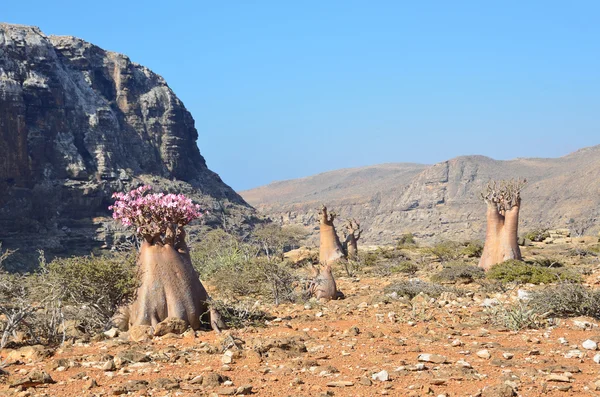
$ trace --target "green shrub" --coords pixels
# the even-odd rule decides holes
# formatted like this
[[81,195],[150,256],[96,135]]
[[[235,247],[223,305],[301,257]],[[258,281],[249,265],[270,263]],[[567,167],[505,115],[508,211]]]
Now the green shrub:
[[531,241],[536,242],[541,242],[550,237],[550,235],[548,229],[544,228],[538,228],[536,229],[535,229],[525,233],[523,237]]
[[401,236],[397,241],[397,248],[399,249],[407,247],[415,247],[417,246],[416,242],[412,233],[406,233]]
[[217,229],[207,233],[201,243],[192,245],[190,254],[193,266],[198,272],[201,279],[209,279],[218,271],[223,268],[227,269],[238,266],[260,254],[261,248],[248,243],[239,241],[237,237],[227,233],[221,229]]
[[295,302],[299,297],[295,289],[299,281],[298,277],[293,274],[287,262],[278,262],[270,261],[265,257],[256,257],[249,260],[227,266],[220,267],[211,275],[210,279],[218,288],[218,293],[230,297],[246,297],[250,296],[258,298],[261,297],[270,299],[276,304],[283,302]]
[[379,256],[377,252],[371,251],[363,252],[365,251],[359,251],[358,256],[360,261],[364,267],[370,267],[375,266],[379,258]]
[[465,244],[465,245],[461,252],[462,255],[470,258],[481,257],[484,247],[482,243],[478,241],[470,241]]
[[548,268],[559,268],[564,267],[564,265],[560,260],[552,258],[541,257],[537,257],[533,260],[532,264],[538,266]]
[[445,262],[458,259],[462,257],[462,248],[460,244],[452,241],[444,241],[434,245],[434,246],[427,249],[427,252],[434,256],[441,262]]
[[438,273],[431,277],[431,280],[437,282],[450,282],[454,283],[459,282],[469,283],[482,278],[485,277],[485,273],[483,269],[474,265],[462,263],[456,263],[454,264],[450,264],[446,266]]
[[390,268],[391,272],[391,273],[395,274],[396,273],[413,274],[418,270],[418,266],[412,262],[410,261],[402,261],[396,264],[392,264]]
[[136,253],[118,254],[108,256],[88,256],[65,258],[57,258],[48,264],[42,263],[42,274],[48,286],[60,292],[66,304],[74,307],[73,314],[81,323],[81,327],[90,333],[101,330],[109,323],[117,308],[127,302],[133,295],[137,287],[136,266]]
[[529,283],[538,284],[542,283],[546,284],[564,281],[577,282],[581,282],[581,276],[565,269],[561,269],[547,268],[535,265],[528,264],[524,262],[515,260],[509,260],[491,267],[487,274],[487,278],[506,282]]

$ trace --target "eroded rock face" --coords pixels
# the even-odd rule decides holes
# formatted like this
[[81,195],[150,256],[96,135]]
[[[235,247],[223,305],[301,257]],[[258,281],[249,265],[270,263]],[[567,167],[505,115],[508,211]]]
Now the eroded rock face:
[[[106,215],[111,193],[144,182],[178,191],[185,190],[212,210],[216,200],[221,205],[238,208],[241,213],[250,214],[250,207],[207,166],[196,144],[198,136],[192,117],[161,76],[131,61],[127,56],[107,51],[75,37],[65,36],[45,36],[38,28],[0,23],[0,241],[19,246],[27,233],[40,236],[36,244],[47,248],[66,249],[65,241],[70,239],[83,246],[98,238],[96,231],[103,228],[101,222],[91,218]],[[53,241],[46,235],[56,236]]]

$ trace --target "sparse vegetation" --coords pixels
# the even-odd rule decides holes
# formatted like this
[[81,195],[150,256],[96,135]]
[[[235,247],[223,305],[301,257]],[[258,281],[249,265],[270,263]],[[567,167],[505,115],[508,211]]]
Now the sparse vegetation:
[[488,319],[492,324],[509,329],[513,331],[519,331],[523,329],[536,329],[546,325],[546,315],[539,312],[526,303],[522,302],[517,303],[493,306],[487,309]]
[[600,291],[589,288],[580,284],[568,283],[561,283],[557,285],[547,287],[542,290],[536,291],[531,294],[531,298],[528,304],[537,313],[555,317],[566,317],[589,316],[600,320]]
[[395,294],[398,296],[403,296],[411,299],[421,293],[422,293],[431,297],[438,297],[445,292],[452,292],[457,293],[456,289],[433,283],[426,282],[418,279],[412,279],[414,280],[400,281],[392,284],[386,287],[384,291],[388,294]]
[[482,243],[478,241],[469,241],[465,243],[464,242],[464,247],[461,251],[461,254],[469,258],[477,258],[481,257],[483,250],[484,247]]
[[459,282],[464,283],[469,283],[482,278],[485,277],[485,273],[483,269],[477,266],[459,262],[457,263],[451,263],[447,265],[438,273],[432,276],[430,280],[437,282],[446,282],[455,283]]
[[118,307],[128,302],[133,296],[137,286],[136,269],[136,255],[130,252],[103,256],[92,256],[64,258],[58,258],[47,264],[42,260],[41,270],[46,284],[56,291],[64,302],[67,317],[77,321],[83,331],[90,334],[106,329]]
[[541,242],[550,237],[550,236],[549,232],[547,228],[538,228],[527,232],[523,236],[524,238],[533,242]]
[[578,274],[568,270],[559,268],[558,269],[538,266],[515,260],[509,260],[491,267],[487,274],[489,279],[505,282],[530,283],[534,284],[564,282],[580,282],[582,277]]
[[397,240],[396,247],[398,249],[416,247],[417,245],[413,234],[411,233],[405,233]]
[[444,241],[438,243],[431,247],[427,249],[427,252],[434,256],[438,260],[442,263],[459,259],[463,255],[462,250],[461,244],[451,241]]

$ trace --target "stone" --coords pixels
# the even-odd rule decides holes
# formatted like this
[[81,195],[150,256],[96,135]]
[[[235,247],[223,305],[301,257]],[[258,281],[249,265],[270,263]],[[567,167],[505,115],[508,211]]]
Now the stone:
[[499,385],[487,386],[482,390],[481,397],[513,397],[518,395],[515,390],[512,386],[505,384],[497,384]]
[[549,374],[546,378],[547,381],[558,382],[570,382],[571,380],[571,378],[565,375],[553,374]]
[[247,384],[248,385],[243,385],[237,388],[236,393],[236,395],[248,395],[253,394],[253,385]]
[[437,354],[420,354],[417,358],[418,361],[422,362],[426,362],[438,364],[442,364],[447,362],[447,358],[444,356]]
[[476,353],[477,356],[483,359],[487,359],[486,360],[491,358],[491,355],[489,351],[490,350],[484,349],[477,352]]
[[44,384],[51,384],[56,383],[49,374],[42,370],[34,370],[25,377],[17,380],[11,383],[10,386],[11,388],[20,387],[24,388],[35,387]]
[[109,360],[102,366],[102,370],[107,372],[114,371],[117,369],[115,363],[113,359]]
[[53,351],[40,345],[34,345],[32,346],[26,346],[19,349],[10,351],[6,357],[4,361],[9,363],[18,361],[26,363],[34,363],[39,362],[51,356]]
[[154,336],[163,336],[169,334],[174,334],[179,335],[184,333],[188,328],[188,324],[186,320],[170,317],[157,324],[154,330]]
[[151,358],[147,355],[143,353],[133,350],[124,350],[126,351],[119,352],[117,355],[118,358],[127,363],[132,363],[149,362]]
[[93,379],[88,379],[84,384],[83,389],[86,390],[90,390],[93,388],[99,387],[98,386],[97,382]]
[[595,354],[593,358],[593,361],[598,364],[600,364],[600,352],[599,354]]
[[480,306],[485,307],[491,307],[499,305],[500,303],[497,299],[493,298],[488,298],[484,299],[480,305]]
[[130,327],[128,331],[129,336],[129,340],[135,342],[143,342],[151,340],[154,333],[153,327],[148,325],[135,325]]
[[119,329],[115,327],[114,327],[107,331],[106,331],[103,333],[106,337],[110,338],[114,338],[118,336],[119,334]]
[[598,345],[595,341],[588,339],[583,342],[582,345],[583,348],[589,350],[596,350],[598,349]]
[[331,382],[328,382],[327,385],[329,387],[349,387],[354,385],[354,383],[350,381],[335,381]]
[[389,381],[389,375],[387,371],[383,370],[382,371],[372,374],[372,379],[375,380],[383,382],[385,381]]
[[368,377],[364,376],[359,379],[359,383],[364,386],[370,386],[372,385],[372,381]]

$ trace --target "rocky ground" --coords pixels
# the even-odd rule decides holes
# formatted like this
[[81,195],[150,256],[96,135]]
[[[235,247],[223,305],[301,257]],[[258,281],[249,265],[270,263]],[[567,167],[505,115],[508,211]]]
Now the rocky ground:
[[[317,302],[260,306],[273,316],[263,326],[227,331],[222,333],[185,331],[181,336],[172,333],[136,342],[129,341],[128,335],[113,332],[89,342],[80,341],[70,342],[55,349],[39,346],[6,349],[0,352],[0,396],[210,396],[233,395],[284,396],[475,396],[600,395],[600,354],[597,350],[600,334],[597,321],[591,318],[561,319],[542,329],[514,331],[492,325],[489,307],[500,302],[518,301],[524,290],[541,287],[526,286],[499,293],[487,293],[477,284],[462,285],[463,295],[447,292],[435,299],[422,294],[410,299],[387,294],[384,287],[408,276],[394,275],[390,277],[338,278],[339,288],[346,293],[346,299],[322,304]],[[600,270],[595,269],[586,279],[589,284],[597,283]]]

